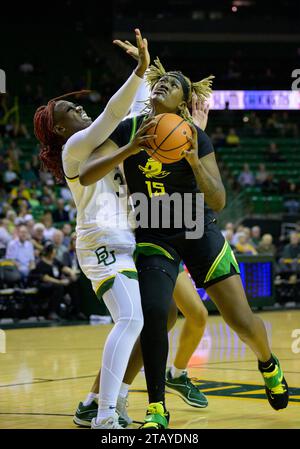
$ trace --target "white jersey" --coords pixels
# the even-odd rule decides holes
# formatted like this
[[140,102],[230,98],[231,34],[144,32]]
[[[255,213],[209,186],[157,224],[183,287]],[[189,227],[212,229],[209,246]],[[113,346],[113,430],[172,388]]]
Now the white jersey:
[[142,79],[133,73],[123,86],[111,99],[103,112],[89,127],[78,132],[70,137],[63,148],[62,155],[63,169],[77,209],[77,223],[76,227],[77,239],[76,245],[77,249],[96,250],[99,246],[108,244],[117,248],[122,252],[122,248],[134,248],[135,242],[133,231],[127,221],[127,199],[119,200],[117,193],[122,182],[121,172],[116,169],[94,184],[89,186],[81,185],[79,179],[80,165],[87,160],[90,154],[108,138],[128,112],[138,88],[142,83]]
[[117,248],[121,251],[135,246],[135,239],[132,229],[128,222],[127,205],[127,197],[120,198],[118,195],[120,186],[123,182],[122,174],[118,168],[116,168],[102,179],[96,183],[89,186],[82,186],[79,181],[78,177],[72,180],[67,178],[68,185],[72,193],[77,210],[77,223],[76,227],[77,239],[76,245],[78,249],[92,249],[96,250],[101,245]]

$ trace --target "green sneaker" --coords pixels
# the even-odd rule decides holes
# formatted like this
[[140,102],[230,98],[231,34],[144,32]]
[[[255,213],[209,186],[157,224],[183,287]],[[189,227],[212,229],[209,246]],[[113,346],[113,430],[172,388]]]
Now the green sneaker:
[[[73,422],[77,425],[81,427],[91,427],[91,422],[93,418],[97,418],[98,406],[97,402],[93,401],[90,405],[84,406],[82,402],[80,402],[73,418]],[[126,412],[126,416],[121,416],[118,410],[118,403],[117,406],[117,411],[119,414],[119,424],[125,429],[133,421],[128,416]],[[118,401],[119,404],[119,398]]]
[[289,395],[288,386],[283,374],[279,361],[273,353],[272,356],[275,361],[275,367],[272,372],[260,371],[263,377],[265,384],[265,389],[268,400],[270,404],[275,410],[279,410],[287,407],[289,399]]
[[74,416],[73,417],[73,422],[77,425],[81,427],[91,427],[91,423],[92,419],[97,417],[98,407],[97,401],[93,401],[90,405],[86,406],[85,407],[81,401],[78,406]]
[[166,373],[166,386],[170,389],[176,394],[180,396],[185,402],[191,406],[199,408],[204,408],[208,406],[208,401],[204,394],[193,384],[187,375],[187,371],[178,378],[172,378],[171,373],[171,369],[169,368]]
[[157,402],[159,403],[153,403],[149,404],[146,414],[144,422],[140,428],[141,429],[167,429],[168,427],[170,415],[168,411],[166,411],[164,407],[162,402]]

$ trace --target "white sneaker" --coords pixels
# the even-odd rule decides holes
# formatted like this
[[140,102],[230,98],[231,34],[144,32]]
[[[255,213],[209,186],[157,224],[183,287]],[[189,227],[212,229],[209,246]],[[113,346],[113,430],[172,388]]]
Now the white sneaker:
[[123,429],[123,428],[119,423],[119,417],[117,413],[114,413],[114,415],[110,417],[104,419],[98,422],[97,423],[97,418],[93,418],[91,422],[91,428],[94,429]]
[[133,420],[128,416],[126,408],[127,408],[128,404],[128,403],[127,399],[128,395],[126,397],[118,396],[116,408],[116,410],[119,416],[119,422],[124,426],[122,427],[126,427],[131,424],[132,424]]

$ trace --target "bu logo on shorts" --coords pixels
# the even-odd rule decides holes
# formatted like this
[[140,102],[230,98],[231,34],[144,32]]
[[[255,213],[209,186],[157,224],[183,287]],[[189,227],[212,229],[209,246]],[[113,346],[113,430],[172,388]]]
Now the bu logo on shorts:
[[104,263],[105,266],[107,266],[116,262],[115,252],[113,251],[108,252],[106,249],[106,246],[101,246],[103,247],[99,247],[95,252],[98,259],[98,264]]

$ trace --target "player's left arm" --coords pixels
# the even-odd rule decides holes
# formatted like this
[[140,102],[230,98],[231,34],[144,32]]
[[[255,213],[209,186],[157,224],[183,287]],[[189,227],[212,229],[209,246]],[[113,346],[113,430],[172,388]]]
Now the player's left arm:
[[[215,211],[218,212],[222,210],[225,206],[226,200],[226,195],[225,190],[215,156],[215,152],[208,136],[203,132],[200,140],[198,137],[198,133],[196,128],[191,126],[193,134],[190,139],[191,143],[191,148],[185,152],[185,156],[193,171],[199,189],[204,195],[204,199],[206,204]],[[204,150],[201,156],[201,148],[202,144]],[[200,152],[199,149],[199,144],[200,146]]]

